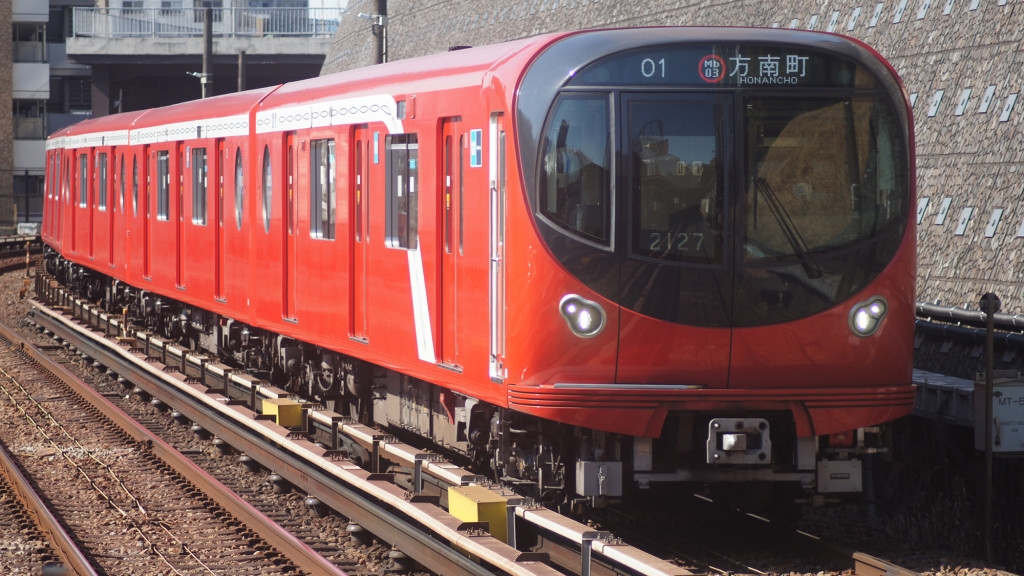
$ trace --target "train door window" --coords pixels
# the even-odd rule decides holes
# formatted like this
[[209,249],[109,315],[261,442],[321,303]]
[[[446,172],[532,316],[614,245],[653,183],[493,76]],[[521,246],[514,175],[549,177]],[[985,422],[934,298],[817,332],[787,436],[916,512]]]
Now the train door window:
[[627,158],[631,194],[632,217],[631,252],[636,255],[661,260],[702,263],[721,262],[724,221],[724,181],[720,175],[723,164],[723,135],[728,107],[723,99],[703,97],[688,99],[672,96],[643,95],[626,99],[628,130],[626,142],[630,149]]
[[217,194],[218,207],[217,211],[218,217],[218,223],[221,228],[224,224],[224,185],[225,177],[224,173],[227,160],[227,152],[221,143],[219,158],[218,158],[216,172],[218,181]]
[[453,169],[453,137],[449,135],[445,137],[443,154],[444,154],[443,162],[444,168],[443,176],[444,180],[443,184],[444,196],[444,245],[445,253],[451,254],[453,250],[453,218],[452,199],[453,191],[452,187]]
[[363,140],[356,140],[354,153],[355,163],[355,238],[356,242],[361,242],[363,221],[362,210],[362,197],[364,173],[363,158]]
[[336,197],[335,180],[335,143],[333,139],[312,140],[310,150],[310,229],[311,237],[325,239],[335,239],[335,232]]
[[170,188],[169,155],[169,151],[157,151],[157,219],[165,221],[169,220],[169,200]]
[[459,254],[463,255],[464,239],[464,203],[463,199],[464,179],[465,141],[466,137],[464,134],[460,136],[458,159],[458,194],[459,198],[458,202],[459,212],[458,235],[458,246]]
[[386,140],[386,149],[389,179],[387,183],[386,228],[386,245],[392,248],[417,249],[418,215],[417,163],[418,157],[418,140],[416,134],[398,134],[388,136]]
[[207,165],[207,152],[205,148],[194,148],[192,152],[192,223],[199,225],[207,225],[207,178],[208,174]]
[[97,155],[97,197],[98,209],[101,211],[107,211],[107,197],[108,193],[107,186],[107,153],[101,153]]
[[79,195],[79,207],[88,207],[88,158],[87,154],[80,154],[79,157],[78,185]]
[[133,211],[133,215],[137,217],[138,215],[138,170],[137,159],[134,154],[132,157],[132,189]]
[[296,180],[295,173],[294,148],[293,135],[289,135],[288,139],[286,159],[286,183],[282,193],[286,195],[286,211],[287,231],[289,235],[293,235],[297,227],[295,222],[294,205],[294,187]]
[[555,104],[554,113],[544,136],[539,204],[541,213],[564,230],[605,246],[610,244],[611,216],[611,162],[608,96],[603,94],[564,96]]
[[239,147],[236,147],[234,179],[235,197],[235,213],[237,230],[241,230],[243,212],[244,190],[244,175],[242,155]]
[[123,215],[125,208],[125,166],[124,155],[122,154],[120,158],[119,183],[120,193],[120,200],[119,200],[122,213]]
[[262,161],[262,209],[265,232],[269,233],[270,222],[272,213],[272,166],[269,146],[265,146]]

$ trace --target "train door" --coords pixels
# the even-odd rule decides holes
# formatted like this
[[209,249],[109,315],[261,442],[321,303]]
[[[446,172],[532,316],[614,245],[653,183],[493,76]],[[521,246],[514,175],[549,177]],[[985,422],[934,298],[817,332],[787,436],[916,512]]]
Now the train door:
[[95,218],[96,208],[94,199],[95,195],[95,188],[92,184],[88,169],[90,162],[90,155],[83,154],[81,157],[81,178],[82,180],[80,193],[82,194],[81,205],[85,210],[85,216],[87,219],[87,234],[86,238],[87,248],[87,254],[90,259],[94,259],[94,248]]
[[295,191],[296,177],[295,146],[295,133],[288,133],[286,144],[286,176],[284,201],[285,205],[284,213],[287,219],[285,234],[285,242],[283,260],[284,317],[288,319],[297,319],[295,302],[296,280],[296,244],[297,222]]
[[151,213],[150,200],[153,184],[157,181],[153,173],[156,169],[156,163],[150,156],[156,152],[151,152],[149,145],[144,147],[142,156],[143,162],[143,172],[145,176],[143,191],[142,227],[143,239],[143,275],[146,279],[151,278],[151,249],[152,251],[150,230],[151,224]]
[[727,93],[622,93],[618,110],[622,128],[619,183],[620,210],[626,255],[619,263],[619,299],[623,306],[638,313],[623,315],[619,323],[620,334],[616,378],[619,383],[678,384],[678,372],[653,373],[651,366],[671,366],[676,348],[663,346],[657,335],[644,332],[645,316],[668,321],[677,327],[675,339],[700,338],[706,351],[687,363],[687,376],[714,388],[727,385],[731,346],[732,282],[731,249],[732,207],[728,197],[731,157],[733,99]]
[[457,315],[458,273],[457,263],[461,246],[458,241],[461,224],[456,216],[461,213],[461,141],[458,134],[459,118],[444,120],[442,127],[442,152],[441,187],[442,192],[440,221],[442,230],[440,266],[438,282],[441,294],[441,302],[437,325],[440,333],[437,346],[440,350],[439,358],[442,363],[453,366],[458,366],[458,334]]
[[118,173],[118,155],[116,149],[112,149],[110,157],[112,166],[113,180],[112,192],[109,204],[108,235],[108,262],[109,266],[113,267],[115,262],[114,254],[115,246],[114,238],[115,234],[115,217],[117,209],[117,198],[116,191],[121,184],[119,177],[123,179],[123,159],[121,160],[122,164],[122,170]]
[[227,158],[227,152],[224,140],[220,139],[216,141],[214,160],[214,180],[216,187],[216,196],[213,221],[215,229],[214,264],[214,295],[216,299],[223,300],[224,294],[225,266],[223,260],[225,252],[224,219],[224,170]]
[[174,199],[174,212],[170,215],[175,223],[174,241],[176,266],[175,271],[175,285],[180,288],[184,286],[184,251],[183,247],[184,231],[184,204],[183,200],[184,190],[184,153],[181,149],[180,144],[175,144],[172,157],[177,161],[176,169],[171,172],[177,175],[176,193],[171,193]]
[[78,191],[77,174],[78,174],[77,161],[78,157],[76,153],[72,150],[67,157],[65,176],[66,184],[66,199],[69,224],[67,237],[70,241],[70,253],[77,253],[77,200]]
[[[490,339],[489,370],[491,379],[498,382],[503,381],[505,372],[503,365],[505,348],[505,288],[504,265],[505,220],[506,170],[506,137],[502,114],[493,113],[490,120],[489,149],[489,194],[490,210],[489,225],[490,229],[489,238],[490,266],[489,275]],[[481,154],[481,145],[479,132],[471,133],[472,154]]]
[[370,165],[376,152],[369,130],[366,126],[359,126],[354,129],[353,144],[354,177],[351,181],[350,207],[352,205],[351,248],[349,276],[350,280],[350,338],[364,342],[368,341],[367,328],[367,284],[366,280],[367,272],[369,235],[368,216],[368,198]]
[[57,204],[58,205],[57,218],[57,238],[62,248],[65,248],[64,242],[65,238],[63,233],[65,226],[63,219],[65,210],[64,206],[70,196],[69,187],[69,170],[70,160],[65,157],[64,149],[58,152],[58,161],[57,170],[59,174],[59,184]]

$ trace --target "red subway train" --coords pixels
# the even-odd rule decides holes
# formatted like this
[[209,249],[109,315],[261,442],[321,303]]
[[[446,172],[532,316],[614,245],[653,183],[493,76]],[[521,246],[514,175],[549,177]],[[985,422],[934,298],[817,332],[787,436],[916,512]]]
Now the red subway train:
[[427,439],[548,500],[604,502],[631,492],[683,483],[793,485],[823,494],[860,491],[863,457],[881,436],[878,426],[909,413],[915,396],[911,381],[915,286],[914,151],[911,113],[906,93],[892,67],[870,48],[850,38],[806,31],[729,28],[654,28],[565,32],[402,61],[193,102],[87,120],[49,137],[43,234],[52,270],[94,301],[103,301],[162,334],[223,355],[296,394],[361,420]]

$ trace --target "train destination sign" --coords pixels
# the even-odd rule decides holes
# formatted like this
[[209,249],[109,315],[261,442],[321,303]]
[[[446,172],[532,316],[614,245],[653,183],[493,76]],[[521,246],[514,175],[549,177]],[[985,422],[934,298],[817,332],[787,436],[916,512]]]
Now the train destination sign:
[[869,76],[861,71],[858,78],[856,66],[851,62],[839,57],[792,47],[775,45],[705,46],[684,46],[669,45],[617,54],[589,66],[580,72],[570,81],[570,85],[583,86],[599,86],[630,85],[653,86],[685,85],[709,87],[749,87],[753,88],[796,87],[851,87],[855,83],[860,87],[871,87]]

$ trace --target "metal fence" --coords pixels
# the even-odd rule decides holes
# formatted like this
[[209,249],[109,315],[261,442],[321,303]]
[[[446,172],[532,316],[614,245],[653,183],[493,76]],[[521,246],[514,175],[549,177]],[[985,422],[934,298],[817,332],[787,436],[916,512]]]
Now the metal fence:
[[[168,37],[203,36],[204,8],[107,8],[75,7],[73,14],[73,37]],[[277,36],[332,37],[337,30],[342,11],[330,8],[212,8],[214,36],[240,37]]]

